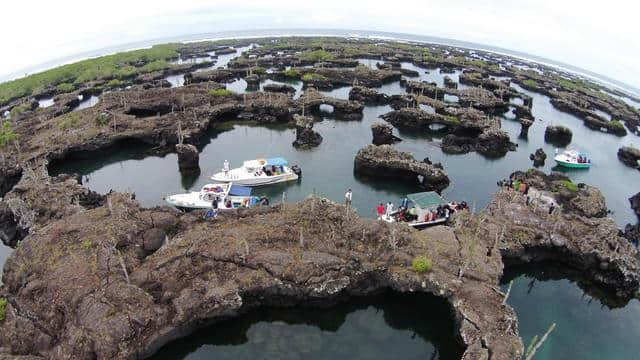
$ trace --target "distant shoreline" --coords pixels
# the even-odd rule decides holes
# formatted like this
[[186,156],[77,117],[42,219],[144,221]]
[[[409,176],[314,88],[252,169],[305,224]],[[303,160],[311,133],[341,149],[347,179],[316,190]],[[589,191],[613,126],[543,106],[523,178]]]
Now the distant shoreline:
[[632,97],[640,97],[640,89],[609,77],[568,64],[538,56],[494,46],[453,39],[422,35],[363,30],[333,29],[261,29],[255,30],[227,31],[196,34],[185,34],[173,37],[158,38],[145,40],[88,51],[57,59],[16,71],[8,74],[0,75],[0,82],[5,82],[74,62],[121,52],[149,47],[153,45],[175,42],[187,43],[200,41],[232,39],[243,39],[267,37],[285,37],[289,36],[298,37],[322,36],[335,37],[347,37],[401,41],[405,41],[453,46],[473,50],[479,50],[512,57],[522,60],[557,68],[597,82],[606,87],[621,91]]

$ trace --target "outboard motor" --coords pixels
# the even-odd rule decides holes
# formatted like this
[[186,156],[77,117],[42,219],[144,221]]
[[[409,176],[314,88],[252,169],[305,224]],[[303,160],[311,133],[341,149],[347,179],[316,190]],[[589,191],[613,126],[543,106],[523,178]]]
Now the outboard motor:
[[297,175],[298,175],[299,180],[302,176],[302,172],[301,168],[297,165],[293,165],[291,168],[292,172],[296,174]]

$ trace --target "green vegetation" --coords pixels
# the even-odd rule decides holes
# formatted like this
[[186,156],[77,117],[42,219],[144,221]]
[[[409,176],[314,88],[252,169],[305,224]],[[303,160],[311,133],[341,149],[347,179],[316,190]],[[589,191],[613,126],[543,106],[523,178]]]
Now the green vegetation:
[[367,72],[371,71],[371,68],[363,64],[358,64],[355,69],[356,72]]
[[513,183],[513,189],[517,191],[519,190],[521,183],[521,181],[519,180],[515,180]]
[[81,246],[83,249],[87,250],[92,248],[93,247],[93,243],[90,239],[86,239],[82,241]]
[[450,123],[455,124],[461,124],[461,122],[458,118],[458,117],[451,115],[444,115],[445,120]]
[[15,134],[11,125],[10,122],[6,120],[2,122],[2,126],[0,129],[0,148],[4,148],[9,145],[13,142],[18,138],[17,134]]
[[287,77],[292,78],[300,78],[301,74],[299,70],[297,69],[291,68],[284,71],[284,75]]
[[430,259],[424,256],[416,256],[412,261],[412,270],[418,273],[423,273],[431,271],[432,267],[432,263]]
[[523,83],[526,86],[532,88],[536,88],[538,87],[538,83],[535,81],[531,79],[526,79],[528,80],[524,80]]
[[178,44],[165,44],[154,46],[150,48],[124,52],[76,62],[0,84],[0,104],[5,104],[14,99],[39,93],[47,88],[64,83],[82,84],[89,81],[126,78],[139,73],[143,73],[170,67],[166,60],[179,56],[177,50],[184,45]]
[[122,87],[124,84],[121,80],[117,79],[112,79],[105,85],[110,88],[115,88]]
[[578,191],[578,186],[569,180],[563,180],[561,181],[560,182],[562,186],[563,186],[568,190],[572,192],[574,192]]
[[13,107],[10,112],[11,116],[16,116],[32,109],[32,104],[28,102],[25,102]]
[[326,80],[328,79],[324,76],[320,74],[312,73],[306,73],[302,78],[303,81],[309,82],[316,81],[321,81]]
[[610,120],[611,125],[615,127],[620,129],[625,130],[624,124],[619,120],[615,119],[611,121]]
[[73,84],[67,83],[61,83],[56,86],[56,91],[59,93],[67,93],[71,92],[75,90],[75,86]]
[[301,54],[300,57],[301,59],[309,61],[324,61],[333,60],[334,56],[330,53],[324,50],[315,50],[313,51],[307,51]]
[[74,128],[78,128],[81,124],[82,122],[82,118],[80,114],[76,112],[72,112],[64,115],[60,117],[60,119],[57,124],[58,128],[61,130],[66,130]]
[[236,94],[232,91],[227,89],[218,89],[214,90],[209,90],[208,94],[211,96],[218,97],[229,96],[234,95]]
[[6,316],[6,312],[7,300],[4,298],[0,298],[0,322],[2,322],[5,320]]
[[266,73],[266,69],[262,67],[256,66],[258,67],[255,67],[251,68],[252,73],[254,74],[261,75]]
[[108,124],[109,122],[109,115],[106,113],[101,113],[97,115],[95,119],[95,124],[98,126],[103,126]]

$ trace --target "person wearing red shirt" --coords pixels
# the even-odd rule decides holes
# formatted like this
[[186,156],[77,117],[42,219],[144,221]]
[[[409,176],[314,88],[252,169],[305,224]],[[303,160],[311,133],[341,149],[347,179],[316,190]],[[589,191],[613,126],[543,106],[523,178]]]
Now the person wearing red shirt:
[[383,204],[381,203],[376,207],[378,217],[382,217],[383,216],[385,212],[385,208]]

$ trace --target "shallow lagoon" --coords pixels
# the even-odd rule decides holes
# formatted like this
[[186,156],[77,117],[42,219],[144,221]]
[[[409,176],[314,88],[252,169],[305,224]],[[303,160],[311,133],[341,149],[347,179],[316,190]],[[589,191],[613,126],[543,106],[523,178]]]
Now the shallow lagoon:
[[[86,186],[101,193],[113,190],[134,192],[144,206],[163,205],[162,196],[173,193],[198,189],[208,181],[208,176],[219,169],[225,159],[237,167],[244,160],[257,157],[284,156],[293,164],[300,164],[304,173],[300,182],[256,189],[257,194],[270,196],[274,202],[281,201],[285,192],[286,201],[297,201],[313,193],[341,202],[347,187],[354,190],[354,206],[362,216],[372,217],[375,204],[390,200],[396,202],[406,193],[421,191],[416,185],[353,176],[353,159],[357,150],[371,142],[370,126],[380,115],[392,110],[387,106],[366,106],[362,121],[341,121],[324,114],[314,128],[325,138],[318,148],[300,151],[290,146],[295,137],[295,130],[281,126],[268,127],[245,124],[223,124],[210,130],[210,141],[200,148],[201,176],[183,178],[178,171],[176,155],[148,156],[146,147],[132,145],[98,159],[70,162],[51,169],[52,173],[73,172],[83,175]],[[428,321],[412,315],[426,305],[393,295],[391,300],[384,298],[360,300],[326,310],[285,309],[259,311],[229,322],[220,323],[165,348],[159,358],[244,358],[286,353],[307,358],[385,358],[398,355],[407,358],[422,358],[431,354],[436,358],[448,358],[445,344],[452,342],[451,321],[439,322],[439,315]],[[428,157],[435,162],[442,162],[451,179],[451,184],[444,192],[444,196],[453,200],[466,200],[478,209],[486,205],[496,188],[496,180],[507,177],[513,170],[530,168],[529,154],[541,146],[549,156],[543,170],[555,169],[552,159],[555,148],[543,141],[544,128],[550,124],[560,124],[570,127],[574,135],[571,146],[590,152],[594,162],[593,169],[567,172],[574,182],[583,182],[598,186],[607,197],[607,204],[619,226],[636,221],[626,199],[637,191],[639,171],[628,168],[617,160],[616,151],[622,145],[640,146],[637,136],[619,137],[590,130],[577,117],[554,110],[546,96],[533,93],[512,85],[533,98],[533,114],[537,119],[526,138],[519,138],[520,126],[508,113],[502,117],[502,126],[518,145],[518,150],[498,159],[489,159],[474,153],[462,155],[444,155],[438,146],[440,135],[434,132],[394,131],[403,141],[395,145],[400,150],[412,152],[417,159]],[[559,325],[538,354],[538,359],[620,359],[633,358],[640,350],[634,339],[639,339],[640,303],[634,300],[622,308],[612,310],[587,295],[564,274],[550,277],[532,267],[521,272],[506,274],[505,281],[515,278],[509,302],[519,315],[521,332],[526,346],[534,334],[541,335],[554,321]],[[444,76],[438,69],[418,69],[421,79],[442,84]],[[390,95],[404,92],[397,82],[382,86],[379,90]],[[347,99],[350,86],[324,92],[338,98]],[[390,324],[388,312],[404,316],[404,326],[397,327]],[[247,84],[240,80],[227,86],[237,92],[244,92]],[[326,328],[321,323],[335,318],[343,319]],[[298,97],[302,84],[293,82]],[[9,252],[2,248],[0,259]],[[457,81],[458,73],[448,75]],[[407,300],[402,306],[390,305]]]

